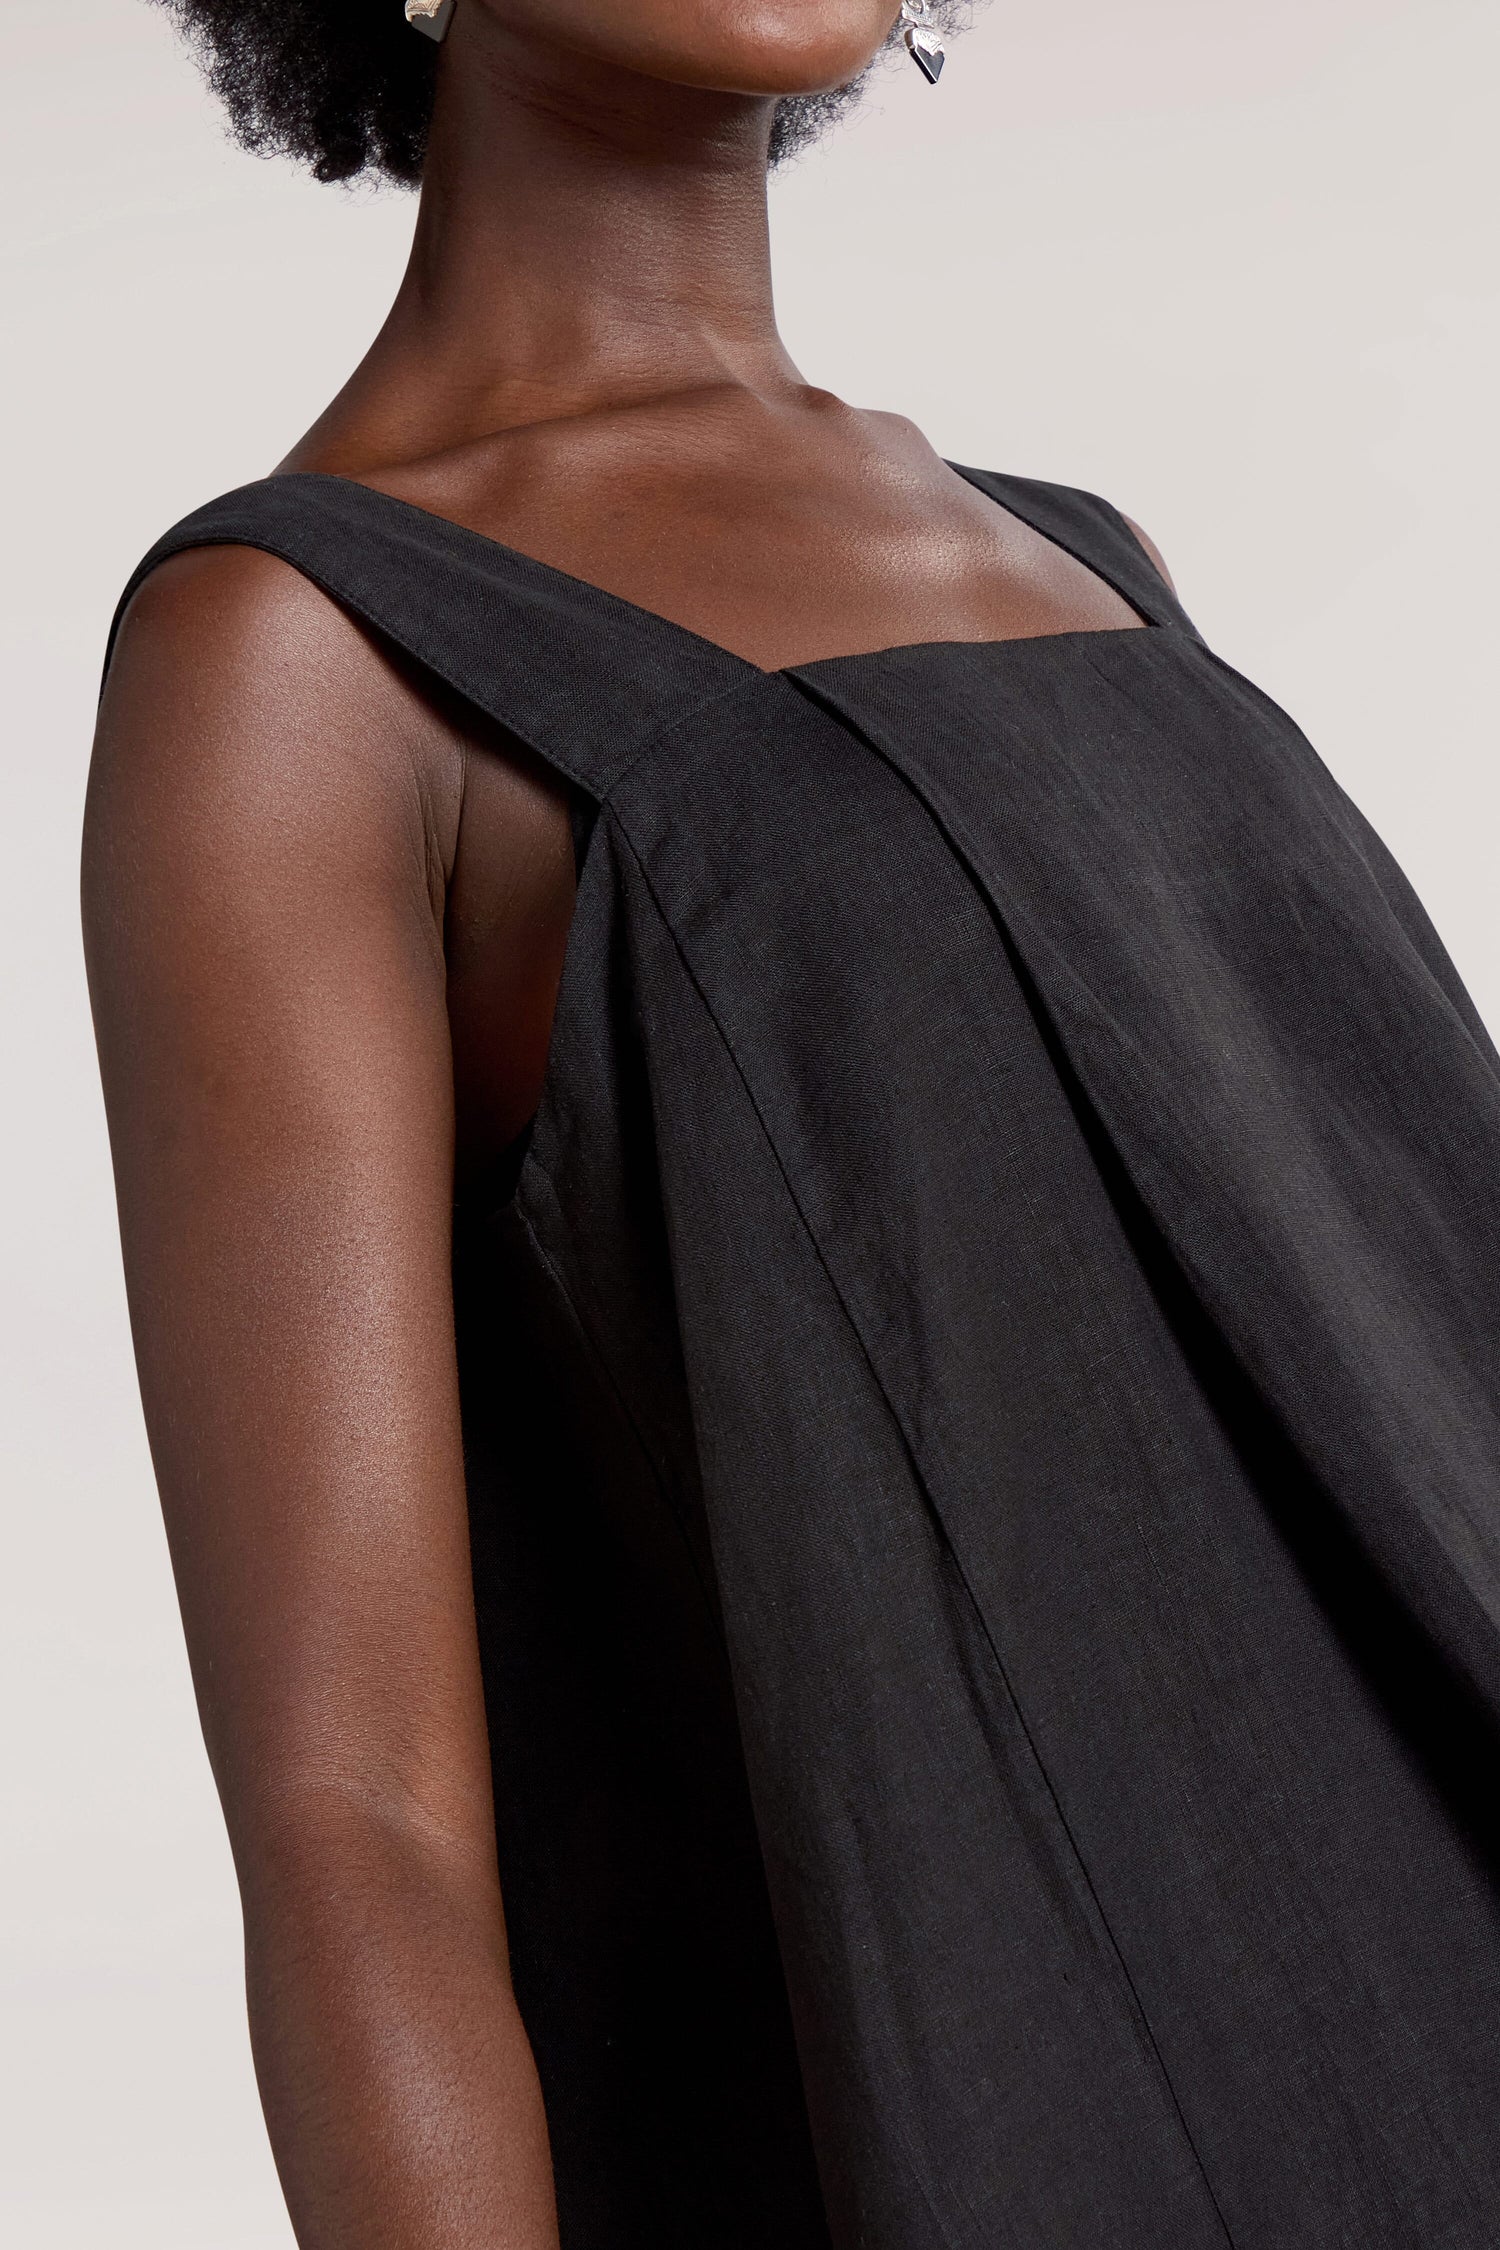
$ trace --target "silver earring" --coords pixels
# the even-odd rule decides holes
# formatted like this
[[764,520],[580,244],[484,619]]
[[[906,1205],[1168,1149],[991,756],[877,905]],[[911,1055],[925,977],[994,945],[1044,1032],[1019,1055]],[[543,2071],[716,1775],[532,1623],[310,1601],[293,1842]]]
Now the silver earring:
[[455,0],[405,0],[404,13],[406,22],[432,40],[441,43],[447,35],[454,14]]
[[946,60],[944,45],[935,24],[931,0],[902,0],[900,15],[903,44],[929,84],[936,85]]

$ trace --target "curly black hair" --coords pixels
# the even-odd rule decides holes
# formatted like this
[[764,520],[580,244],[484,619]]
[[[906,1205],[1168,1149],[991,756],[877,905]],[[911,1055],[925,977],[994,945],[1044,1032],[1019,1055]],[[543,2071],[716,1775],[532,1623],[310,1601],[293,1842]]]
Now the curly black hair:
[[[236,139],[255,153],[287,155],[309,165],[320,182],[340,182],[368,175],[411,186],[420,183],[433,98],[438,47],[409,29],[395,0],[160,0],[199,55],[212,90],[225,104]],[[778,105],[770,147],[773,166],[804,146],[851,106],[864,82],[831,93],[786,98]],[[935,0],[934,15],[952,29],[963,0]]]

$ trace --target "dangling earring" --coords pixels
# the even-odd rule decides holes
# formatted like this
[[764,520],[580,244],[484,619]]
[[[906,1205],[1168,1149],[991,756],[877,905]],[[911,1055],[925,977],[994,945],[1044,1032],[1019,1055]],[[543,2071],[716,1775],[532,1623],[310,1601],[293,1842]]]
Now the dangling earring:
[[405,0],[404,13],[406,22],[429,38],[440,43],[444,40],[450,28],[456,0]]
[[941,35],[935,27],[931,0],[902,0],[900,15],[903,44],[929,84],[935,85],[940,77],[946,58]]

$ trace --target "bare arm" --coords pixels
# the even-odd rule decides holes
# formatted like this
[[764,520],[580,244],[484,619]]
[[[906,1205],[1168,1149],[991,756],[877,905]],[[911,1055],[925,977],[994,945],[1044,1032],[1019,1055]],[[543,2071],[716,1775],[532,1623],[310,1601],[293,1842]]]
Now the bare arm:
[[470,1582],[449,1276],[453,1096],[440,928],[463,776],[421,756],[422,707],[362,635],[293,572],[263,556],[223,550],[179,558],[149,580],[126,621],[101,717],[84,845],[85,930],[141,1382],[206,1741],[229,1827],[244,1903],[252,2039],[269,2129],[302,2250],[554,2250],[557,2239],[541,2094],[509,1984]]

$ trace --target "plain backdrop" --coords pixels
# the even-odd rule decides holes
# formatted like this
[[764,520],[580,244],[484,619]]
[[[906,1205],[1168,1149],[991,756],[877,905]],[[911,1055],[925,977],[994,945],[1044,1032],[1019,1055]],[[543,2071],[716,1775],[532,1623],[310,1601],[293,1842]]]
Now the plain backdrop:
[[[77,934],[76,840],[99,658],[114,597],[141,550],[190,506],[269,469],[337,386],[376,327],[400,274],[413,208],[403,195],[331,190],[236,152],[158,10],[138,0],[8,10],[0,135],[3,358],[4,979],[0,1470],[7,1518],[0,1612],[4,1723],[0,2236],[26,2250],[287,2250],[290,2240],[256,2107],[241,2006],[237,1900],[193,1711],[134,1387]],[[994,0],[933,92],[904,64],[883,77],[863,113],[775,185],[782,325],[805,371],[851,399],[910,412],[951,457],[1100,488],[1148,526],[1210,639],[1290,708],[1407,866],[1492,1025],[1500,1022],[1495,641],[1500,295],[1495,269],[1500,9],[1482,0]]]

